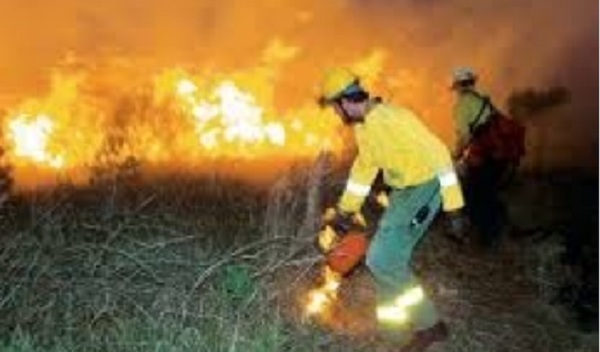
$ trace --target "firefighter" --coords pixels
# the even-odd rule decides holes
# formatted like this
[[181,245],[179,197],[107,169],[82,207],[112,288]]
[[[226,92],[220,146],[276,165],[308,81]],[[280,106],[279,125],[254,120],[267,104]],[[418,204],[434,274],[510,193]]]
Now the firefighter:
[[350,228],[355,214],[359,214],[364,200],[370,193],[372,184],[378,172],[382,170],[384,182],[390,187],[389,205],[380,219],[378,229],[370,243],[367,253],[366,263],[376,282],[377,288],[377,319],[384,331],[392,331],[410,346],[426,345],[447,334],[446,325],[441,321],[434,305],[411,270],[410,262],[413,251],[429,228],[436,214],[441,209],[449,214],[448,223],[450,231],[458,235],[462,231],[463,223],[460,210],[464,205],[462,191],[447,147],[408,109],[391,105],[378,98],[371,97],[361,84],[357,76],[345,68],[337,68],[326,72],[322,85],[321,106],[331,106],[344,123],[352,128],[358,148],[344,191],[337,204],[332,224],[337,229]]
[[471,222],[475,227],[482,243],[487,248],[496,248],[506,221],[506,208],[499,196],[499,189],[508,166],[506,162],[490,157],[493,153],[487,150],[482,150],[481,146],[489,146],[489,143],[478,143],[478,148],[473,147],[478,139],[484,138],[484,129],[489,128],[489,122],[497,111],[487,95],[476,89],[477,76],[471,68],[459,68],[454,71],[452,81],[452,90],[457,94],[453,112],[455,127],[456,144],[453,151],[453,155],[459,166],[466,202],[466,212]]

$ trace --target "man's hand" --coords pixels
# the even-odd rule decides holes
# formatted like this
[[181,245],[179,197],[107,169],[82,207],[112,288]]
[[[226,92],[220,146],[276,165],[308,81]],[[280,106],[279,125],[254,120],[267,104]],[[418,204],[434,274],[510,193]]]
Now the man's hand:
[[468,229],[468,225],[466,220],[464,216],[460,210],[456,210],[451,212],[446,213],[446,229],[445,234],[451,239],[460,243],[464,243],[466,240],[466,233]]
[[356,228],[366,228],[366,223],[362,215],[358,213],[345,212],[336,208],[328,208],[325,213],[323,217],[323,226],[331,226],[337,234],[342,235],[348,233],[351,229]]
[[467,174],[467,167],[466,163],[465,158],[456,159],[454,163],[454,168],[456,172],[460,179],[464,179]]

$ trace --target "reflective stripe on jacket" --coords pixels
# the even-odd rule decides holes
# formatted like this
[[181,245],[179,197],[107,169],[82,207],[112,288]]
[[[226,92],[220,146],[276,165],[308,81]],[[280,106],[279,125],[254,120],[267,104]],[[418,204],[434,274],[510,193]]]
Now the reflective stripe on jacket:
[[360,210],[365,197],[369,194],[371,185],[379,170],[383,170],[384,181],[390,186],[396,188],[401,188],[419,185],[437,177],[440,181],[443,210],[448,211],[461,208],[464,204],[461,188],[454,170],[451,158],[447,147],[432,133],[425,126],[410,110],[381,103],[374,106],[367,115],[364,123],[355,125],[354,132],[358,148],[358,154],[354,161],[346,187],[339,204],[340,209],[344,211],[353,212]]

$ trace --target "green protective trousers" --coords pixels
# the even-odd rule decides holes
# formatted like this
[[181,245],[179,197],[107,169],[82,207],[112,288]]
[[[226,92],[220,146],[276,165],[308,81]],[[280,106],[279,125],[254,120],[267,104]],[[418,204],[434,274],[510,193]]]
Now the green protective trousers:
[[[440,186],[437,178],[433,180],[417,186],[394,190],[390,196],[390,204],[381,218],[378,229],[370,244],[367,254],[366,263],[375,279],[377,290],[377,300],[378,308],[390,304],[405,292],[415,287],[419,287],[419,283],[411,269],[411,258],[415,248],[427,231],[441,206]],[[435,324],[439,318],[433,303],[425,294],[415,305],[407,309],[409,323],[399,327],[400,330],[416,330],[428,328]],[[386,323],[382,323],[382,327],[389,328]]]

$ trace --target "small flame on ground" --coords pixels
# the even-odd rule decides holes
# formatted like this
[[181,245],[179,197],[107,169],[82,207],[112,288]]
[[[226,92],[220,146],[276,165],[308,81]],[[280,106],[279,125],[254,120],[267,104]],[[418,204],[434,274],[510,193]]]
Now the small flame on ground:
[[308,302],[305,307],[305,311],[308,316],[312,316],[324,313],[332,304],[337,299],[337,295],[341,282],[341,276],[327,266],[325,266],[323,272],[323,277],[324,281],[322,285],[317,288],[310,291],[308,295]]

